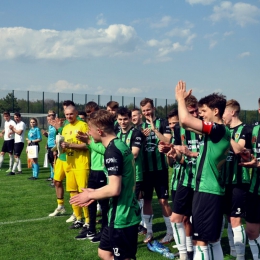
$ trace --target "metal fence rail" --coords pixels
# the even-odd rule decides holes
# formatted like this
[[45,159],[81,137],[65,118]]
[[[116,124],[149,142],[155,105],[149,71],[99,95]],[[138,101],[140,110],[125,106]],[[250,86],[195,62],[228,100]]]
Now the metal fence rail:
[[[50,109],[55,111],[59,116],[63,116],[63,112],[62,105],[63,101],[67,100],[71,100],[75,103],[78,110],[84,110],[85,104],[90,101],[96,102],[100,107],[105,108],[107,103],[112,100],[118,102],[120,106],[125,106],[131,109],[135,107],[140,107],[140,101],[145,97],[139,97],[98,95],[86,94],[64,93],[41,92],[31,91],[9,90],[0,90],[0,110],[1,114],[4,110],[9,110],[10,112],[31,113],[39,113],[46,114]],[[154,104],[156,108],[156,112],[158,116],[162,117],[166,117],[168,113],[172,108],[177,106],[175,99],[167,99],[155,98],[149,97],[154,100]],[[260,117],[258,111],[259,110],[248,111],[250,110],[241,110],[240,117],[243,122],[250,124],[259,121]]]

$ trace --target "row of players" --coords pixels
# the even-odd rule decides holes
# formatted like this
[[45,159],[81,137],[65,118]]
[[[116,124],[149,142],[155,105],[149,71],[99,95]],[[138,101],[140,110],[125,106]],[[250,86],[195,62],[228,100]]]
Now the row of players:
[[[217,94],[209,95],[198,102],[186,89],[185,82],[179,82],[176,88],[176,98],[178,102],[179,114],[170,113],[168,118],[169,124],[164,120],[156,117],[152,99],[145,98],[140,104],[142,113],[146,120],[141,124],[141,115],[138,110],[132,112],[137,114],[140,121],[136,125],[136,129],[131,126],[131,112],[123,108],[117,109],[118,105],[115,101],[107,105],[111,113],[117,110],[117,120],[113,125],[113,129],[131,150],[135,160],[137,173],[135,190],[138,198],[141,190],[144,198],[143,213],[143,221],[147,232],[144,242],[149,243],[153,237],[152,226],[152,194],[155,189],[163,214],[167,229],[167,235],[162,239],[162,243],[170,242],[174,236],[180,255],[180,259],[209,259],[209,254],[216,259],[224,259],[219,239],[221,231],[223,213],[226,213],[230,221],[228,232],[232,254],[236,255],[237,259],[245,259],[245,233],[241,221],[246,211],[247,231],[250,246],[254,259],[258,259],[259,237],[259,211],[259,195],[258,168],[254,169],[251,180],[247,169],[239,165],[240,155],[244,148],[253,148],[254,156],[251,162],[243,164],[253,167],[260,167],[255,157],[259,158],[259,126],[257,125],[252,129],[242,124],[238,116],[240,108],[238,102],[233,100],[226,102],[225,97]],[[79,151],[84,151],[84,157],[90,157],[87,153],[91,150],[91,162],[88,189],[81,191],[82,185],[76,183],[76,188],[67,180],[71,187],[66,186],[72,196],[71,201],[76,219],[73,226],[82,226],[81,214],[77,214],[76,206],[88,206],[88,212],[84,213],[86,222],[79,237],[87,237],[91,232],[95,235],[95,230],[91,224],[92,212],[97,212],[92,201],[105,197],[113,197],[111,206],[115,211],[120,209],[117,199],[129,188],[125,183],[124,171],[131,169],[131,165],[123,160],[117,150],[120,145],[114,143],[114,135],[111,131],[111,121],[113,117],[103,111],[93,112],[99,109],[91,104],[86,104],[86,111],[89,116],[89,130],[83,122],[84,128],[74,128],[78,124],[77,113],[73,104],[65,104],[64,108],[67,124],[61,131],[66,140],[60,144],[66,152],[66,162],[67,166],[80,170],[77,166],[83,163],[85,165],[86,161],[75,161]],[[122,225],[129,241],[122,240],[122,236],[119,236],[120,243],[115,237],[112,247],[104,242],[109,236],[105,227],[107,223],[102,223],[102,237],[99,249],[99,256],[104,259],[113,253],[115,259],[123,259],[134,258],[136,250],[135,237],[138,217],[135,211],[124,219],[128,224]],[[173,203],[173,211],[168,205],[168,172],[165,160],[165,153],[170,164],[174,166],[173,178],[171,187]],[[123,201],[123,207],[136,209],[136,200],[128,194],[128,199]],[[62,214],[65,210],[61,201],[63,196],[57,193],[58,207],[54,212]],[[49,123],[57,129],[60,121],[53,118]],[[55,183],[63,180],[56,180],[56,172],[62,171],[56,162],[54,179]],[[108,185],[103,170],[103,162],[108,172]],[[104,188],[99,187],[102,173]],[[222,118],[230,127],[229,131],[223,124]],[[138,157],[144,164],[144,170],[141,170],[143,163],[138,164]],[[116,216],[109,214],[109,227],[111,227],[111,217]],[[97,154],[105,155],[105,159],[101,157],[97,160]],[[112,184],[121,186],[119,192]],[[114,225],[120,228],[120,220]],[[126,226],[135,227],[129,230],[125,229]],[[65,167],[64,172],[73,172]],[[198,118],[199,110],[203,121]],[[99,170],[95,168],[99,160]],[[98,147],[100,141],[105,145]],[[246,197],[250,203],[245,204]],[[179,116],[180,124],[176,124]],[[86,134],[88,130],[92,137]],[[192,224],[189,222],[192,214]],[[103,215],[105,221],[107,213]],[[143,144],[145,149],[141,152]],[[128,153],[124,150],[126,158]]]

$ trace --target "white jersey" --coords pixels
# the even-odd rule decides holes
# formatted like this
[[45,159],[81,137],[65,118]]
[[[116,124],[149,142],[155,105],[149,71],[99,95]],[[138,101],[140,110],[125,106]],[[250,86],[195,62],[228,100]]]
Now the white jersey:
[[15,129],[18,130],[22,130],[22,131],[21,135],[20,135],[16,133],[15,134],[14,138],[15,142],[16,143],[23,142],[24,144],[24,137],[26,129],[26,126],[24,122],[22,121],[20,121],[20,122],[16,124]]
[[14,139],[14,134],[11,134],[10,137],[8,136],[10,132],[12,132],[10,128],[8,127],[11,125],[13,125],[15,128],[16,124],[11,118],[9,121],[5,121],[4,128],[5,129],[4,138],[5,141]]

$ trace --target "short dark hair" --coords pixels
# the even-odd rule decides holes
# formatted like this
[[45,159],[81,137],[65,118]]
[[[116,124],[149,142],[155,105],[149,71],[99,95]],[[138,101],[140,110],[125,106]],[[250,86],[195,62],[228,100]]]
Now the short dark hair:
[[64,102],[63,100],[63,106],[74,106],[75,108],[75,103],[73,101],[69,100],[65,100]]
[[113,133],[114,131],[114,115],[106,110],[102,109],[99,110],[94,112],[90,114],[88,121],[90,123],[94,124],[94,125],[108,133]]
[[85,112],[88,113],[99,110],[99,107],[97,103],[93,101],[88,101],[90,102],[86,103],[85,108]]
[[151,104],[152,108],[154,107],[153,100],[149,98],[143,98],[145,99],[141,100],[140,105],[142,107],[149,103]]
[[172,117],[178,116],[178,109],[173,109],[168,113],[167,118],[168,119]]
[[119,107],[119,109],[117,111],[117,115],[126,116],[127,115],[130,119],[131,117],[131,110],[130,110],[126,107]]
[[9,111],[5,111],[4,110],[3,115],[7,115],[10,116],[10,112]]
[[15,112],[14,115],[14,116],[21,117],[21,114],[19,112]]
[[204,105],[208,106],[211,109],[217,108],[219,111],[219,116],[221,119],[225,110],[226,104],[226,96],[223,95],[219,93],[214,93],[200,99],[198,103],[199,107],[203,106]]
[[134,112],[135,111],[139,111],[137,112],[141,113],[140,109],[136,107],[135,107],[130,111]]
[[85,118],[87,115],[85,111],[80,111],[79,110],[78,115],[83,115]]
[[111,108],[112,109],[118,109],[119,105],[119,103],[115,101],[110,101],[107,103],[107,107]]

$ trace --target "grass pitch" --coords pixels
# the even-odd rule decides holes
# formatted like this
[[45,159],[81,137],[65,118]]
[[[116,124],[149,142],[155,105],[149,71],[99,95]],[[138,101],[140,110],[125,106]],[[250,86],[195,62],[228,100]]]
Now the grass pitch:
[[[33,175],[31,169],[27,169],[27,162],[25,149],[21,155],[22,163],[22,175],[6,176],[6,170],[8,169],[9,157],[6,153],[0,174],[0,246],[1,250],[0,257],[1,260],[60,260],[83,259],[92,260],[99,259],[97,253],[98,244],[93,244],[88,240],[79,241],[74,239],[80,230],[72,230],[68,228],[70,224],[65,222],[72,212],[71,206],[69,204],[69,194],[65,191],[65,201],[66,215],[58,217],[48,217],[49,213],[53,212],[57,205],[56,200],[55,189],[49,186],[50,183],[46,181],[50,174],[49,168],[43,168],[43,161],[45,150],[46,139],[42,139],[39,157],[40,172],[38,181],[27,180]],[[154,196],[154,223],[153,227],[154,233],[154,239],[159,240],[165,235],[165,226],[159,206]],[[139,236],[137,259],[144,260],[158,260],[166,258],[156,253],[150,252],[142,241],[144,236]],[[227,235],[225,229],[222,240],[222,243],[225,259],[235,259],[228,255],[229,249]],[[246,260],[253,259],[247,244],[246,253]],[[172,253],[177,251],[171,247],[174,243],[168,245]],[[0,145],[1,147],[4,139],[0,139]],[[97,230],[101,227],[97,224]]]

